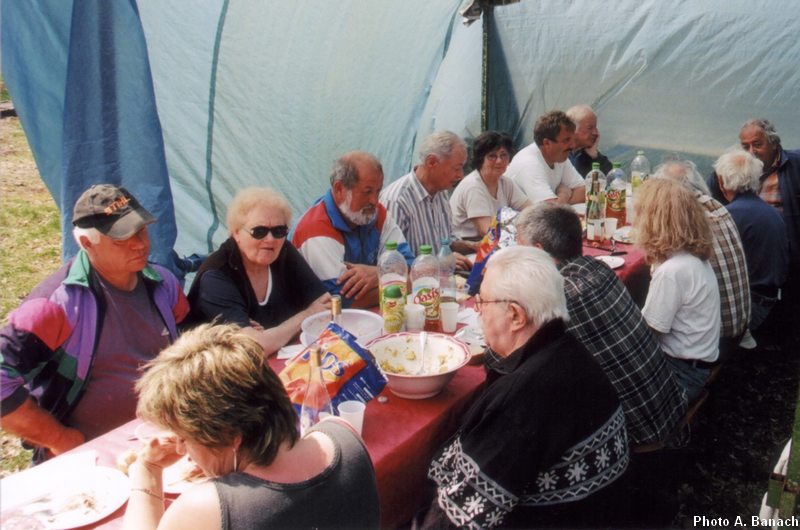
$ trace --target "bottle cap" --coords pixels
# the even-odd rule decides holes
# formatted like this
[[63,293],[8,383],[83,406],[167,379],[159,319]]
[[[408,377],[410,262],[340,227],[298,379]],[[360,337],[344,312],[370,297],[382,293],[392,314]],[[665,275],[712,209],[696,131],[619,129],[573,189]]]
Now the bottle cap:
[[389,285],[385,290],[383,295],[387,298],[402,298],[403,295],[402,291],[398,285]]
[[441,240],[441,245],[450,245],[450,241],[449,237],[442,237]]
[[396,250],[398,246],[397,242],[393,241],[387,241],[385,245],[385,249],[388,250]]
[[598,162],[593,162],[592,165],[592,170],[599,169],[600,167],[600,163]]
[[621,168],[621,163],[617,162],[613,162],[612,165],[612,167],[616,169],[617,168]]
[[424,244],[419,246],[419,254],[422,255],[431,254],[432,252],[432,248],[429,244]]
[[637,152],[637,156],[642,156],[644,155],[644,151],[642,150],[638,150]]

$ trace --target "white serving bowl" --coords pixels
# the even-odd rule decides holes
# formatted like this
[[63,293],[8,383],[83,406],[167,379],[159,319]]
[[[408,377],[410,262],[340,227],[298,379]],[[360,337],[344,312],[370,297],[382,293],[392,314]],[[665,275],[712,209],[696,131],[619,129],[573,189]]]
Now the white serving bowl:
[[426,344],[422,374],[414,375],[420,366],[420,332],[402,332],[385,335],[373,340],[367,346],[374,356],[379,366],[388,379],[388,386],[392,393],[400,397],[410,399],[424,399],[437,395],[449,383],[457,370],[468,363],[470,356],[468,347],[462,342],[447,335],[436,333],[428,333]]
[[[342,309],[341,324],[343,328],[356,337],[359,343],[363,345],[382,334],[383,320],[381,316],[370,311],[355,309]],[[329,323],[331,319],[329,311],[323,311],[308,317],[302,322],[300,340],[303,345],[307,346],[316,341],[319,336]]]

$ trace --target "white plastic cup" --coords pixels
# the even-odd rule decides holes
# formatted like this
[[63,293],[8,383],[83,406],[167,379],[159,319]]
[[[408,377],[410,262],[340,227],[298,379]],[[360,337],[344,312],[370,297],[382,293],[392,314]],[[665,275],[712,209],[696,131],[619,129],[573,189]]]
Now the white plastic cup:
[[445,302],[440,304],[440,312],[443,332],[448,333],[454,333],[457,327],[458,321],[459,304],[456,302]]
[[407,331],[420,331],[423,329],[425,322],[425,309],[423,305],[419,304],[408,304],[405,306],[406,326]]
[[612,217],[607,217],[605,220],[605,239],[610,240],[612,239],[614,233],[616,233],[618,220]]
[[355,400],[341,402],[338,407],[339,417],[350,423],[360,436],[362,432],[365,408],[365,404],[363,402]]

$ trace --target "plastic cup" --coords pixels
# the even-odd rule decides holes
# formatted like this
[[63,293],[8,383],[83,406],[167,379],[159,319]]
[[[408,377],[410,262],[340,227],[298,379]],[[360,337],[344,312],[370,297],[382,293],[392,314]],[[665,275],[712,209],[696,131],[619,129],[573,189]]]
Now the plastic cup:
[[617,225],[618,221],[616,218],[608,217],[605,220],[605,240],[611,240],[613,236],[617,229]]
[[423,305],[419,304],[408,304],[405,306],[406,326],[407,331],[420,331],[423,329],[425,322],[425,309]]
[[361,435],[362,431],[365,408],[365,404],[359,401],[353,400],[341,402],[338,407],[339,417],[350,423],[357,432]]
[[458,322],[458,318],[459,304],[456,302],[445,302],[440,304],[440,312],[443,332],[448,333],[454,333],[456,330]]

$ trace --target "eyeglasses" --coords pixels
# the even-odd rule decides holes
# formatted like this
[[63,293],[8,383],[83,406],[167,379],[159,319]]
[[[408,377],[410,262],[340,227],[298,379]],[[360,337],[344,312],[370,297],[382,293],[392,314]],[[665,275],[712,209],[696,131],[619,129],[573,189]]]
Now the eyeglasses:
[[252,238],[258,240],[264,239],[267,235],[271,233],[275,239],[280,239],[284,238],[288,235],[289,229],[287,225],[272,226],[274,227],[262,226],[257,226],[250,229],[248,231]]
[[491,162],[495,162],[499,160],[504,161],[506,161],[510,159],[510,155],[507,153],[494,153],[486,155],[486,159],[490,161]]
[[480,294],[476,294],[475,299],[475,306],[479,313],[483,308],[486,304],[499,303],[516,303],[515,300],[502,299],[494,300],[485,300],[481,298]]

